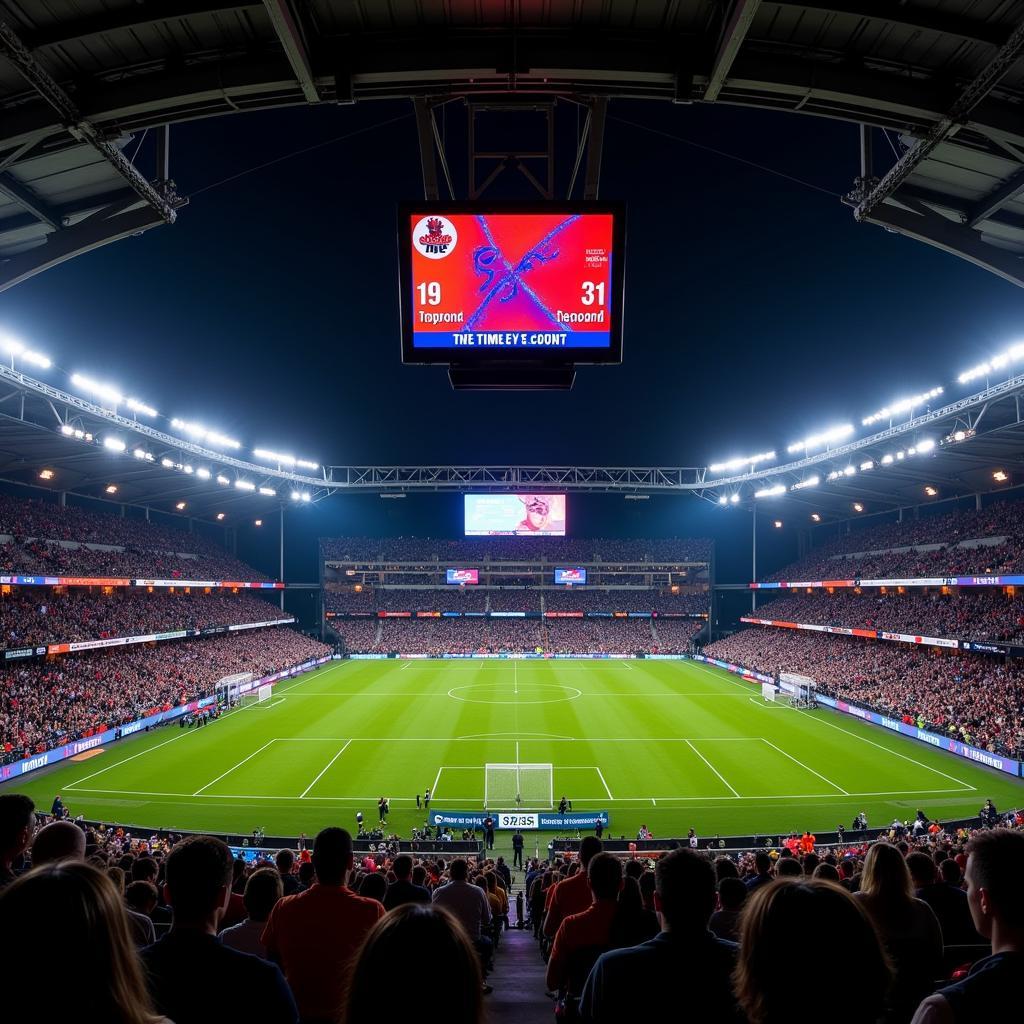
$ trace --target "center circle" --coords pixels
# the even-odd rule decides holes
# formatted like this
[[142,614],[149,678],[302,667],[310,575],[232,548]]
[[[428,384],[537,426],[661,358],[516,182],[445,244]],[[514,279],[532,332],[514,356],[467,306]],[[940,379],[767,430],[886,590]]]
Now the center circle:
[[[556,684],[528,683],[520,684],[519,690],[528,694],[538,691],[558,691],[559,696],[554,695],[540,699],[525,699],[520,695],[512,694],[507,684],[482,683],[465,685],[453,688],[448,691],[448,697],[462,702],[506,705],[544,704],[572,701],[582,696],[582,691],[575,687]],[[494,691],[494,698],[483,698],[460,695],[466,691],[482,691]]]

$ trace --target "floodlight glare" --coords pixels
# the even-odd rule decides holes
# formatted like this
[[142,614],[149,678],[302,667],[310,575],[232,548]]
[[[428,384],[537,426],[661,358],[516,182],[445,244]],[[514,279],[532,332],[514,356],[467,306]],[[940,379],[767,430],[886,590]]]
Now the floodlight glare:
[[727,496],[723,495],[718,498],[718,503],[723,506],[727,505],[728,501]]
[[813,475],[792,485],[792,490],[798,490],[818,486],[820,482],[820,477],[817,475]]
[[926,403],[942,394],[944,390],[942,387],[935,387],[926,392],[894,402],[862,420],[862,425],[869,426],[876,422],[884,420],[891,420],[904,413],[911,412],[918,406]]
[[708,468],[708,472],[715,473],[729,472],[755,466],[763,462],[775,459],[777,454],[773,451],[760,453],[746,457],[735,457],[725,461],[711,464]]
[[815,435],[811,435],[801,441],[793,443],[787,447],[787,452],[791,454],[800,451],[809,451],[815,448],[830,445],[835,442],[844,439],[854,432],[853,424],[843,424],[828,429]]
[[256,490],[256,485],[248,481],[239,479],[235,481],[235,488],[251,492]]
[[959,383],[964,384],[981,377],[987,377],[995,371],[1004,369],[1012,362],[1024,357],[1024,342],[1017,343],[998,355],[960,374],[958,378]]
[[106,437],[103,443],[105,448],[117,452],[124,452],[127,446],[124,441],[118,438],[112,437]]
[[235,449],[241,449],[241,443],[216,431],[211,430],[197,423],[182,420],[174,417],[170,422],[174,429],[181,431],[196,439],[217,447],[223,447]]
[[927,438],[917,442],[917,449],[918,453],[925,453],[934,449],[935,447],[935,440]]
[[276,490],[272,488],[264,486],[259,487],[259,494],[266,496],[276,496]]
[[740,495],[737,491],[730,496],[730,502],[733,504],[738,504],[740,500]]
[[761,489],[755,493],[754,498],[762,498],[778,496],[786,493],[786,487],[782,484],[778,484],[773,486]]
[[860,471],[869,471],[874,468],[874,464],[873,460],[866,460],[860,464]]
[[200,479],[207,480],[211,479],[211,470],[201,467],[196,470],[196,474]]

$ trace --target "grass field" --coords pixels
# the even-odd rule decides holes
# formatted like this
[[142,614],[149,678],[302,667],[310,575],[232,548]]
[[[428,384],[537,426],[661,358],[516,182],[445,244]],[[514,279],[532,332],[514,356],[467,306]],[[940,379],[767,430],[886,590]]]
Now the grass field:
[[112,746],[103,753],[14,784],[46,808],[59,791],[73,813],[120,823],[246,833],[260,825],[270,834],[310,834],[330,823],[353,828],[357,809],[372,824],[379,795],[391,797],[390,826],[404,837],[425,818],[415,807],[415,793],[433,787],[433,808],[454,810],[483,807],[485,762],[553,763],[555,800],[566,793],[576,809],[608,809],[612,835],[633,835],[643,822],[658,836],[682,835],[692,826],[700,836],[830,829],[864,809],[872,825],[912,816],[919,806],[940,820],[972,815],[990,795],[1001,809],[1024,802],[1023,783],[828,710],[805,712],[763,702],[759,690],[721,670],[686,662],[606,661],[341,661],[275,688],[272,701],[235,711],[205,729],[181,729],[175,724]]

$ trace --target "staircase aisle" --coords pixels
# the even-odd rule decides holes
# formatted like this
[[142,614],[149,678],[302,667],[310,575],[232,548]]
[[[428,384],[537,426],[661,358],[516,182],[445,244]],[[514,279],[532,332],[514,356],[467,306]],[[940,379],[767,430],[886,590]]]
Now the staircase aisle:
[[540,955],[538,944],[528,930],[510,929],[502,933],[501,945],[495,957],[495,969],[488,977],[488,982],[494,989],[493,993],[484,997],[486,1015],[489,1024],[554,1024],[554,1001],[545,995],[545,965]]

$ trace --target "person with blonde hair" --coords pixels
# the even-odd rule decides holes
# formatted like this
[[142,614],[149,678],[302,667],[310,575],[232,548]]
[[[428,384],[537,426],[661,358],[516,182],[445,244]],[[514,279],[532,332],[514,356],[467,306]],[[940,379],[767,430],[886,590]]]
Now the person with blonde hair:
[[889,1024],[901,1024],[911,1019],[919,1003],[933,991],[935,980],[942,975],[943,936],[938,920],[930,907],[915,897],[910,871],[900,850],[886,842],[877,842],[869,849],[864,862],[860,890],[855,896],[872,921],[895,968],[895,978],[886,1019]]
[[[779,879],[757,888],[746,901],[740,922],[739,957],[734,976],[734,991],[749,1024],[783,1024],[806,1017],[809,1006],[820,1008],[832,1024],[875,1024],[883,1019],[891,974],[883,948],[867,914],[843,887],[828,882],[802,876]],[[839,947],[822,939],[827,936],[838,936]],[[794,944],[794,937],[808,939]]]
[[36,1020],[48,994],[53,997],[53,979],[59,979],[61,990],[69,1000],[69,1015],[82,1024],[167,1024],[155,1011],[145,983],[142,967],[131,938],[126,914],[112,881],[100,870],[80,860],[50,863],[23,875],[0,893],[0,960],[11,983],[5,986],[4,1004],[5,1020]]

